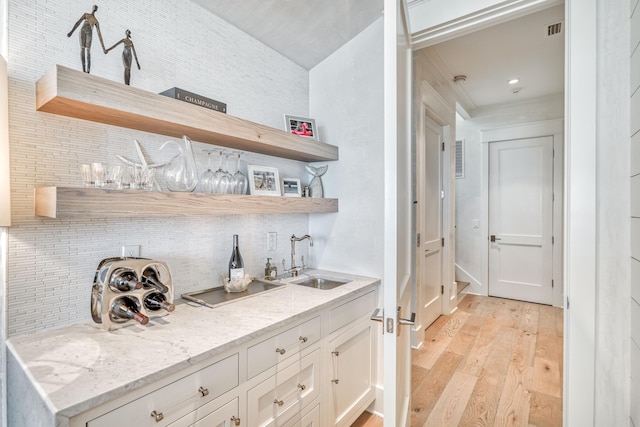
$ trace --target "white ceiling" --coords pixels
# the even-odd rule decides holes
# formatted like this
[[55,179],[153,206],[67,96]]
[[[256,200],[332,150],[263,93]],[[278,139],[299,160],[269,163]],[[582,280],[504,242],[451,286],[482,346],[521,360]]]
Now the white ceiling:
[[[478,107],[506,103],[562,93],[564,81],[564,31],[558,36],[547,38],[545,32],[547,25],[563,20],[564,6],[556,6],[487,28],[426,48],[426,52],[438,65],[442,72],[452,77],[460,74],[468,76],[463,85],[453,85],[464,109],[471,114]],[[219,0],[192,0],[305,68],[311,69],[376,20],[382,15],[383,0],[243,0],[239,1]],[[507,80],[513,77],[520,78],[519,93],[513,94]]]

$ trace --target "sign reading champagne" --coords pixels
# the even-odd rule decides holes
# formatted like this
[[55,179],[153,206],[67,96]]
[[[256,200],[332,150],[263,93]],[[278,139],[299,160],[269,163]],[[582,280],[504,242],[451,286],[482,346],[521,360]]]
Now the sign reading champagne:
[[215,100],[210,99],[194,93],[175,87],[159,93],[162,95],[203,107],[219,112],[226,113],[226,104]]

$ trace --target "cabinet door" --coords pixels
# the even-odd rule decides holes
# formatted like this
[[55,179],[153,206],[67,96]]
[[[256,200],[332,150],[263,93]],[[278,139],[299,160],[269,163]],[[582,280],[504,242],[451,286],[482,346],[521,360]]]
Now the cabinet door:
[[318,404],[315,407],[300,418],[295,418],[289,421],[282,425],[282,427],[320,427],[320,408]]
[[231,401],[216,409],[198,421],[193,420],[197,417],[196,413],[201,411],[195,411],[192,413],[169,425],[168,427],[236,427],[236,420],[239,420],[239,399],[236,398]]
[[348,330],[330,342],[331,355],[330,372],[331,377],[333,420],[333,425],[345,425],[366,408],[371,402],[375,396],[374,383],[374,375],[375,363],[373,347],[375,341],[374,328],[369,321]]

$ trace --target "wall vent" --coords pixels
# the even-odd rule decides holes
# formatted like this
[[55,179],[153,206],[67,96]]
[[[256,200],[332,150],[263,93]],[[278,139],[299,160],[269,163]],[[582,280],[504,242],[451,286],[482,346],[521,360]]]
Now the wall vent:
[[464,140],[457,140],[455,144],[455,178],[464,178]]
[[562,33],[564,21],[560,21],[552,24],[547,25],[545,29],[545,33],[546,37],[549,37],[557,35],[561,33]]

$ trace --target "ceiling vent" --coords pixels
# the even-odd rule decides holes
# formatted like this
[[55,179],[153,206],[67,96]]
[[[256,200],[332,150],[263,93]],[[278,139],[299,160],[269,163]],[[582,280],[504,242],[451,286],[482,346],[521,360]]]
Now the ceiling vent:
[[562,33],[564,22],[561,21],[547,25],[545,29],[545,33],[546,37],[551,37]]

